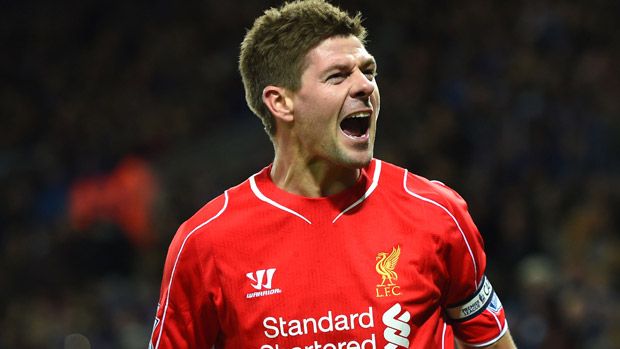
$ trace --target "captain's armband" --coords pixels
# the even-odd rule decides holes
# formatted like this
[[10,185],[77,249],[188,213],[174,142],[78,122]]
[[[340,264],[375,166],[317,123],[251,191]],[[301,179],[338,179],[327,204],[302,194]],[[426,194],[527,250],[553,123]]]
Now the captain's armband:
[[473,295],[463,302],[459,304],[447,307],[446,311],[448,316],[451,320],[459,322],[466,321],[475,317],[481,313],[486,309],[489,308],[495,312],[498,312],[502,307],[501,303],[494,290],[490,282],[485,275],[481,284]]

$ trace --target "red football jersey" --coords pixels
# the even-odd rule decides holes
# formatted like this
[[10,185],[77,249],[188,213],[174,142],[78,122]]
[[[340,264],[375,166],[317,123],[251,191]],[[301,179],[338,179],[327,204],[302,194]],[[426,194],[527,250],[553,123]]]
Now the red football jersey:
[[165,266],[160,299],[150,345],[154,348],[230,348],[287,349],[454,348],[454,336],[471,345],[481,346],[490,344],[499,339],[507,329],[503,308],[484,273],[486,263],[481,236],[468,214],[466,204],[457,193],[440,183],[430,181],[375,158],[353,186],[333,196],[318,198],[301,197],[281,190],[270,179],[268,167],[209,203],[182,225],[171,243]]

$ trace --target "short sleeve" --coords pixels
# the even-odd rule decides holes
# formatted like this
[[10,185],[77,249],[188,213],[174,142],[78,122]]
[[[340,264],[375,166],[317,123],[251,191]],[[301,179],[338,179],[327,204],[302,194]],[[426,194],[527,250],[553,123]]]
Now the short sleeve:
[[442,184],[435,183],[444,198],[453,225],[447,238],[446,266],[449,278],[444,297],[445,301],[444,305],[446,314],[458,339],[471,346],[487,346],[500,339],[507,330],[507,325],[503,307],[489,280],[484,274],[486,267],[486,259],[483,240],[468,211],[467,204],[459,194]]
[[174,348],[178,349],[193,348],[211,348],[215,342],[219,329],[217,314],[215,309],[214,294],[208,286],[214,284],[216,279],[214,263],[212,259],[202,257],[196,250],[195,240],[197,230],[189,231],[184,223],[175,236],[167,253],[155,322],[148,349],[161,349]]

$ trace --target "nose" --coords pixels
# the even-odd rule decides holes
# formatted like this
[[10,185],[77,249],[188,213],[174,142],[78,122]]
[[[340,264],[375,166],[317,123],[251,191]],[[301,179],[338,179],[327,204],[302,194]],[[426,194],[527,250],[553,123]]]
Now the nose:
[[354,74],[353,84],[350,90],[350,96],[354,98],[361,99],[367,99],[374,91],[376,87],[376,84],[373,79],[369,79],[368,76],[361,71],[357,70]]

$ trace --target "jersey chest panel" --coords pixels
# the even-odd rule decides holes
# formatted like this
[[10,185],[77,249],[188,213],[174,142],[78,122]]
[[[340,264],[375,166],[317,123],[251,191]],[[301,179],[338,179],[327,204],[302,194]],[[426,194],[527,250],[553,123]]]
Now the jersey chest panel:
[[[219,306],[219,314],[227,348],[289,349],[294,348],[382,348],[391,344],[393,348],[434,347],[445,330],[440,302],[446,277],[442,263],[441,226],[427,223],[435,220],[428,216],[428,212],[397,208],[376,210],[363,206],[332,223],[333,217],[312,215],[312,224],[288,215],[271,212],[258,212],[256,218],[246,217],[249,221],[260,220],[260,228],[240,228],[230,234],[230,238],[222,238],[214,242],[214,252],[222,286],[223,299]],[[391,203],[385,202],[383,208],[390,208]]]

